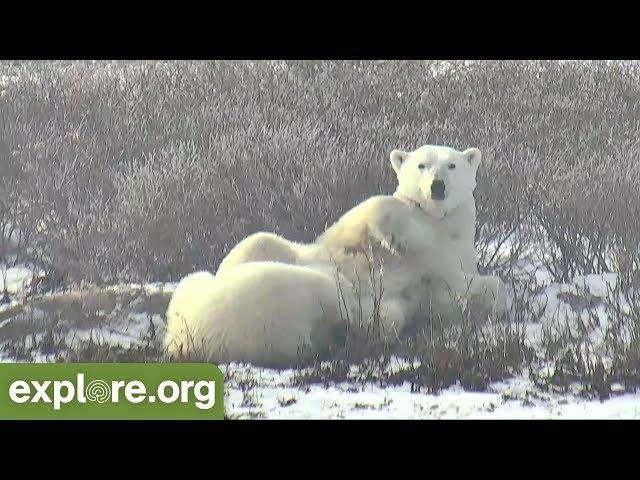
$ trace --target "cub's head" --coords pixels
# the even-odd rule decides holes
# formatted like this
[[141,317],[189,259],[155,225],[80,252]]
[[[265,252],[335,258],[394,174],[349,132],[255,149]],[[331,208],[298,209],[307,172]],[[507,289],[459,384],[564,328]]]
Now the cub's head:
[[469,201],[473,201],[473,191],[476,185],[476,174],[481,161],[481,151],[476,148],[471,148],[461,152],[449,147],[426,145],[412,152],[393,150],[390,156],[391,163],[397,175],[398,181],[397,194],[416,202],[429,214],[436,218],[444,218],[447,213],[455,209],[463,203]]

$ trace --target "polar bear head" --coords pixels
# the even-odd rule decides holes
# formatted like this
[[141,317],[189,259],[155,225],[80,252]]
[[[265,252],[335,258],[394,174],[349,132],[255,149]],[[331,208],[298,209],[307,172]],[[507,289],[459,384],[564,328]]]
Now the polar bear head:
[[391,163],[397,175],[398,181],[396,195],[406,198],[417,203],[431,216],[440,219],[463,204],[473,200],[473,191],[476,185],[476,174],[481,161],[481,151],[476,148],[470,148],[462,152],[443,146],[425,145],[412,152],[393,150],[390,155]]

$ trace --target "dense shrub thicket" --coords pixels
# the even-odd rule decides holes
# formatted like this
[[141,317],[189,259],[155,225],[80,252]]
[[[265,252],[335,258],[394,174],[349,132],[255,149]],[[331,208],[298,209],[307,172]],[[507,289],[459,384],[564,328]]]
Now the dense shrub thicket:
[[616,271],[629,283],[639,269],[640,232],[640,64],[633,62],[492,61],[488,62],[384,61],[287,61],[129,62],[0,62],[0,253],[5,261],[14,253],[32,258],[67,281],[174,280],[197,268],[214,269],[234,243],[257,230],[274,231],[296,241],[310,241],[350,207],[370,195],[393,192],[395,180],[387,158],[392,148],[413,149],[426,143],[451,145],[456,148],[479,147],[485,155],[476,196],[479,210],[478,245],[485,268],[499,267],[488,246],[510,235],[524,246],[535,244],[556,280],[567,280],[577,273]]

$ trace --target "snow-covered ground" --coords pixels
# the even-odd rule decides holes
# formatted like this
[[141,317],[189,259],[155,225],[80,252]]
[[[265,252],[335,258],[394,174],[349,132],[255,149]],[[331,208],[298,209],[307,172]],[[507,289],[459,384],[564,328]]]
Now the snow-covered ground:
[[[226,415],[231,418],[393,419],[503,419],[640,418],[640,393],[623,393],[621,387],[606,401],[588,400],[579,395],[577,389],[567,392],[544,391],[534,385],[527,372],[504,381],[491,384],[484,392],[465,391],[458,384],[436,393],[412,392],[410,383],[382,388],[374,383],[348,382],[325,386],[320,384],[298,385],[295,380],[296,370],[278,371],[243,365],[221,365],[227,376],[225,402]],[[569,285],[553,283],[545,271],[535,270],[536,283],[544,287],[537,299],[544,313],[541,320],[527,325],[527,338],[534,347],[539,346],[543,325],[551,320],[566,319],[595,312],[601,320],[600,329],[606,329],[607,315],[601,301],[609,295],[616,282],[615,274],[579,276]],[[140,341],[148,334],[151,321],[156,334],[161,337],[165,325],[160,315],[137,311],[124,314],[117,309],[110,317],[113,321],[89,328],[70,327],[63,335],[67,344],[92,338],[108,344],[127,346]],[[33,271],[25,266],[4,269],[8,290],[12,295],[11,304],[0,304],[0,313],[19,303]],[[0,362],[17,361],[1,348],[13,319],[0,320]],[[151,284],[142,286],[148,292],[174,289],[176,284]],[[53,356],[34,353],[30,361],[43,362],[55,361]],[[44,332],[27,339],[37,342]]]
[[[247,367],[233,366],[236,378],[228,382],[224,408],[230,418],[263,418],[328,419],[605,419],[609,418],[626,419],[640,419],[640,393],[618,395],[602,402],[585,400],[574,393],[552,393],[539,390],[524,376],[518,376],[507,381],[492,384],[486,392],[469,392],[456,385],[435,394],[413,393],[409,384],[396,387],[381,388],[374,384],[362,385],[341,383],[327,388],[317,385],[298,387],[293,384],[294,372],[290,370],[281,372]],[[240,382],[244,380],[245,384],[252,381],[256,384],[243,393]]]
[[19,294],[24,291],[31,280],[35,270],[24,265],[20,265],[15,267],[5,268],[0,264],[0,291],[5,289],[12,294]]

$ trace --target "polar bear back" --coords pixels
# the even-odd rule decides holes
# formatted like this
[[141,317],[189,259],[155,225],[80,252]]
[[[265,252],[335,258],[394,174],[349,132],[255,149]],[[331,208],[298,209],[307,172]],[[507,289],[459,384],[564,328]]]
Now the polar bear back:
[[[297,359],[324,353],[331,339],[331,326],[341,322],[335,279],[328,274],[310,268],[273,262],[252,262],[235,266],[213,280],[203,275],[195,278],[187,278],[177,288],[168,311],[166,345],[169,354],[182,354],[199,356],[209,361],[222,362],[235,361],[274,366],[295,364]],[[192,293],[182,296],[182,287]]]

